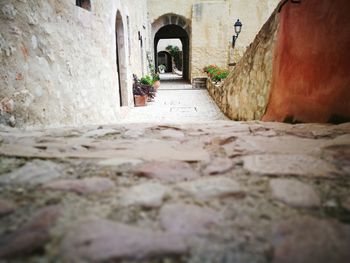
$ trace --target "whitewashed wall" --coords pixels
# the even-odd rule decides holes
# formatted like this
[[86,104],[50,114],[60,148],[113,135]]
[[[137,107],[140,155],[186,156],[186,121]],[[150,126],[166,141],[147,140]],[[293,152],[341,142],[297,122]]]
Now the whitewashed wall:
[[[148,36],[146,0],[136,4],[140,8],[135,8],[136,1],[92,1],[92,8],[91,12],[76,6],[74,0],[23,0],[19,1],[9,0],[0,0],[0,102],[0,123],[21,126],[47,126],[76,125],[96,123],[109,123],[118,122],[120,108],[119,104],[118,79],[116,60],[115,22],[117,10],[121,12],[124,24],[124,35],[125,55],[128,61],[126,67],[127,81],[127,95],[128,105],[132,106],[132,92],[131,79],[132,73],[142,73],[141,62],[141,56],[137,31],[141,30],[144,36]],[[128,15],[130,20],[130,31],[125,20]]]

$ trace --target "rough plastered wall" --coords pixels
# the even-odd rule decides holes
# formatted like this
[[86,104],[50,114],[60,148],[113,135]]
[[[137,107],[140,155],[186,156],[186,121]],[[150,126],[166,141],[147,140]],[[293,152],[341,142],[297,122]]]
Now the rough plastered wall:
[[192,15],[192,6],[195,1],[196,0],[174,0],[170,1],[154,0],[147,0],[148,4],[148,13],[149,19],[151,23],[156,20],[160,17],[165,14],[172,13],[185,17],[186,19],[190,19]]
[[[189,20],[191,28],[190,45],[190,53],[192,78],[203,75],[202,69],[205,65],[212,64],[216,64],[225,67],[231,62],[236,61],[241,57],[246,48],[253,40],[258,31],[266,21],[278,4],[280,0],[181,0],[165,1],[157,0],[148,0],[149,14],[149,18],[151,23],[164,14],[171,13],[182,16]],[[233,24],[239,17],[244,26],[237,42],[236,49],[232,51],[231,44],[233,32]]]
[[[129,77],[131,78],[133,73],[139,76],[147,73],[148,69],[147,56],[147,51],[150,51],[150,34],[151,34],[149,25],[148,21],[147,6],[147,0],[121,0],[121,4],[120,9],[125,10],[125,14],[123,15],[126,26],[126,36],[130,42],[130,44],[127,51],[129,59],[129,65],[128,67],[130,72]],[[138,33],[139,31],[142,39],[142,49],[141,46],[141,41],[139,37]],[[127,26],[127,20],[129,20],[129,26]]]
[[271,95],[264,120],[269,121],[302,122],[325,122],[338,123],[350,121],[350,21],[349,17],[350,9],[350,1],[346,0],[331,1],[327,0],[307,0],[297,4],[287,3],[282,9],[280,16],[280,24],[274,62],[274,72]]
[[231,33],[230,31],[231,36],[233,32],[233,24],[239,18],[243,25],[242,30],[236,42],[235,48],[230,50],[230,62],[237,62],[242,56],[264,24],[269,18],[276,8],[280,1],[281,0],[231,0],[230,15],[232,18],[232,22],[230,25]]
[[235,68],[230,73],[228,77],[222,85],[216,85],[210,82],[208,85],[208,91],[220,108],[230,119],[237,120],[260,120],[263,116],[265,112],[270,94],[272,77],[273,57],[278,26],[278,14],[276,11],[269,19],[262,28]]
[[[0,0],[0,94],[1,108],[0,122],[14,126],[54,126],[117,122],[119,109],[118,76],[116,66],[115,22],[117,10],[120,10],[124,21],[128,11],[131,22],[136,16],[134,7],[130,8],[119,1],[92,1],[92,12],[75,6],[75,0],[24,0],[18,1]],[[127,91],[129,103],[132,103],[131,77],[128,77],[129,86]],[[124,35],[125,53],[128,49],[127,34]],[[127,67],[127,76],[131,75],[132,68]],[[141,60],[134,58],[130,58],[131,62]],[[127,32],[127,26],[124,22],[124,32]]]
[[229,5],[227,1],[218,1],[214,2],[198,2],[193,5],[192,24],[192,78],[204,75],[202,70],[206,65],[215,64],[221,67],[226,67],[228,63],[227,56],[227,51],[229,47],[230,35],[230,26],[227,21],[230,16],[229,11]]

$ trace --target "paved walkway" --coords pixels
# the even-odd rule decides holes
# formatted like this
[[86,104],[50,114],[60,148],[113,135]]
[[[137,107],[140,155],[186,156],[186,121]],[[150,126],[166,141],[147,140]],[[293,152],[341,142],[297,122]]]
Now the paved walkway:
[[96,126],[68,129],[25,131],[14,129],[2,129],[0,135],[0,262],[133,262],[202,263],[224,262],[255,263],[285,263],[289,262],[350,263],[350,145],[350,124],[336,125],[293,125],[273,123],[216,121],[203,124],[125,124],[100,127]]
[[161,74],[161,86],[154,101],[149,103],[144,107],[136,107],[131,109],[123,118],[122,123],[129,123],[152,122],[161,123],[184,123],[205,122],[219,120],[228,120],[213,101],[206,90],[193,89],[191,85],[183,81],[180,76],[172,74]]
[[189,84],[178,81],[163,83],[155,102],[148,106],[131,110],[123,124],[113,125],[26,131],[7,128],[0,129],[0,262],[49,262],[198,263],[312,263],[350,263],[350,123],[339,125],[304,124],[292,125],[279,123],[239,122],[228,121],[213,103],[205,90],[193,90]]
[[161,81],[177,80],[181,81],[182,79],[182,75],[170,73],[161,73],[160,76]]

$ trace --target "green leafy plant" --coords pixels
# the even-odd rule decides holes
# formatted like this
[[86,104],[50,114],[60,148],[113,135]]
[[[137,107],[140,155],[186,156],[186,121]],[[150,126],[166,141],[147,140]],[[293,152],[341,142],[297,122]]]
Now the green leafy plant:
[[[153,85],[153,84],[155,81],[159,81],[160,80],[158,72],[157,74],[155,68],[152,57],[150,52],[147,52],[147,58],[149,71],[151,75],[152,80],[153,80],[152,84],[147,84],[148,85]],[[147,77],[146,75],[145,77]],[[149,81],[149,78],[148,79]]]
[[219,67],[214,64],[210,64],[212,65],[209,65],[203,68],[203,71],[210,74],[217,70],[218,68]]
[[[146,94],[149,98],[153,99],[155,96],[156,91],[155,90],[152,86],[148,84],[150,76],[144,76],[146,77],[142,78],[144,83],[142,83],[142,81],[138,79],[136,75],[134,73],[133,78],[134,81],[133,86],[133,95],[145,96]],[[143,84],[146,83],[147,81],[147,84]]]
[[141,84],[148,85],[152,86],[154,82],[154,78],[153,77],[149,75],[146,75],[142,77],[141,78],[140,80]]
[[221,68],[216,65],[210,65],[203,68],[203,71],[207,73],[210,79],[216,83],[217,83],[221,81],[226,78],[229,74],[228,70],[224,69]]
[[159,74],[155,74],[151,77],[153,77],[153,82],[158,81],[160,81],[160,77]]
[[227,70],[222,70],[224,71],[219,71],[215,72],[213,77],[212,78],[213,81],[217,83],[218,82],[222,81],[222,80],[227,78],[228,74],[229,74]]
[[175,63],[176,68],[180,70],[182,70],[183,63],[182,58],[182,51],[176,46],[168,45],[166,48],[166,49],[170,54],[173,58]]
[[147,52],[146,54],[147,58],[148,66],[149,71],[152,76],[156,74],[155,68],[152,57],[150,52]]

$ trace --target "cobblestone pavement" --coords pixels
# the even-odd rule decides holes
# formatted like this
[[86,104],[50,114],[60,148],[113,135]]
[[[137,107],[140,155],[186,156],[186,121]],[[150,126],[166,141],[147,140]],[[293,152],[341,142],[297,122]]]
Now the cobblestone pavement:
[[0,262],[121,262],[212,263],[216,262],[263,263],[267,262],[282,263],[350,263],[350,123],[339,125],[294,125],[275,123],[215,121],[202,124],[128,124],[26,131],[2,128],[0,132]]
[[[227,120],[227,118],[213,101],[206,90],[200,89],[192,89],[191,85],[181,80],[173,81],[162,81],[161,87],[158,91],[155,100],[144,107],[136,107],[129,110],[122,120],[123,123],[136,123],[153,122],[161,123],[168,122],[185,123],[204,122],[216,120]],[[164,74],[167,79],[170,79],[174,75]]]

